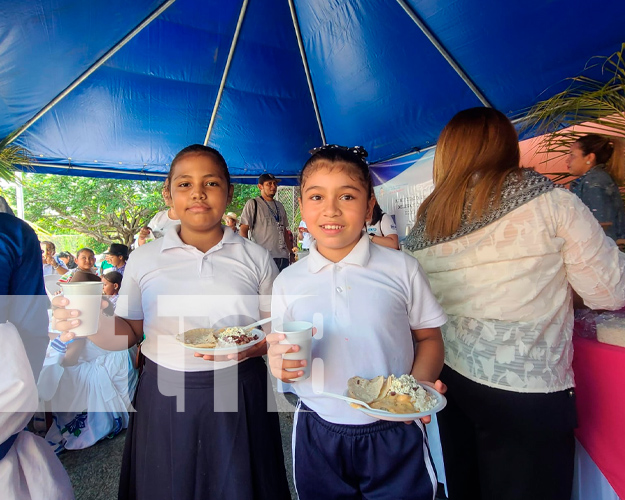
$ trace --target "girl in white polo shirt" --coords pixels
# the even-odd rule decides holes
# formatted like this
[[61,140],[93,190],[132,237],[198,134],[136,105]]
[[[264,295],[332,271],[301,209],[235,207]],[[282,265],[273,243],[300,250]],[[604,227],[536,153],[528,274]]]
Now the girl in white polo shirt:
[[[180,226],[170,228],[163,237],[134,251],[128,261],[114,317],[115,336],[106,335],[114,326],[101,315],[100,331],[89,339],[105,349],[126,349],[145,338],[141,348],[146,360],[138,385],[123,458],[119,498],[216,499],[291,499],[286,479],[277,412],[268,410],[267,370],[262,358],[267,346],[259,344],[244,352],[221,360],[208,359],[185,348],[174,338],[178,333],[194,328],[246,325],[269,314],[271,285],[278,272],[267,250],[221,226],[226,205],[230,202],[233,190],[225,160],[215,149],[194,144],[182,150],[173,160],[168,178],[173,206],[180,219]],[[69,330],[77,324],[71,310],[56,309],[57,329]],[[67,299],[57,298],[54,305],[67,305]]]
[[326,146],[314,151],[300,175],[302,217],[315,240],[308,256],[285,270],[274,282],[271,314],[286,321],[301,320],[313,322],[324,329],[312,339],[313,377],[293,383],[304,371],[284,371],[305,366],[306,361],[284,361],[281,356],[300,347],[277,344],[285,335],[268,335],[270,364],[273,375],[289,383],[300,397],[293,430],[293,458],[296,489],[301,500],[324,498],[434,499],[436,482],[421,422],[410,423],[378,421],[338,400],[313,392],[312,381],[322,374],[324,391],[343,395],[349,378],[412,374],[417,380],[435,382],[439,390],[445,389],[437,379],[443,365],[444,350],[439,327],[447,318],[431,293],[429,284],[416,259],[399,252],[371,243],[364,229],[374,204],[371,194],[371,180],[364,149]]

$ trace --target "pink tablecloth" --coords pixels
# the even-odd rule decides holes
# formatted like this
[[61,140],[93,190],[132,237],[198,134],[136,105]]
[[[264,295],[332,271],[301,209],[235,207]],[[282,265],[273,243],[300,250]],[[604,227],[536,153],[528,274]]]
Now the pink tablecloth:
[[619,496],[625,499],[625,348],[603,344],[591,339],[575,337],[574,342],[575,355],[573,365],[575,376],[579,426],[576,432],[577,438],[599,468]]

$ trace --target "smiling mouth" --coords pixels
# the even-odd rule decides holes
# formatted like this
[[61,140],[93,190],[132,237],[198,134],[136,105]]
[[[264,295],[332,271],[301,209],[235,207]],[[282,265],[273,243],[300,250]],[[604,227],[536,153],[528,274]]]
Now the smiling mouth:
[[331,225],[332,224],[328,224],[324,225],[321,225],[320,227],[325,230],[339,230],[344,228],[346,226],[340,225],[335,225],[337,224]]

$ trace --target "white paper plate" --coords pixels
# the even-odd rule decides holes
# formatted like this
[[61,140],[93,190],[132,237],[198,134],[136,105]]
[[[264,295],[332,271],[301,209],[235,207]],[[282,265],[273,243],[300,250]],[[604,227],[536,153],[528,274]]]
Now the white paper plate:
[[[373,409],[373,410],[361,406],[353,408],[364,413],[369,416],[382,420],[397,422],[401,422],[415,420],[438,412],[445,408],[447,402],[445,397],[433,388],[424,384],[420,384],[427,392],[437,398],[437,405],[430,410],[423,412],[418,412],[407,414],[397,414],[382,410]],[[345,391],[344,395],[348,397],[348,391]]]
[[257,344],[263,341],[266,335],[261,329],[253,329],[252,332],[260,337],[246,344],[229,347],[211,348],[198,348],[191,345],[184,344],[179,340],[179,336],[183,337],[184,334],[177,335],[176,338],[184,348],[204,354],[219,355],[227,355],[245,351]]

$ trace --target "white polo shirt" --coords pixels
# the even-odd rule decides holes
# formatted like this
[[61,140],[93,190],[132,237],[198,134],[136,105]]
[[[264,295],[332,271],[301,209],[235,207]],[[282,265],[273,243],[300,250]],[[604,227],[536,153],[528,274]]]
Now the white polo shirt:
[[411,373],[414,357],[414,350],[411,330],[438,327],[445,323],[446,316],[431,292],[428,281],[417,260],[403,253],[371,243],[364,233],[356,246],[341,262],[333,263],[319,253],[314,242],[307,258],[286,268],[275,281],[272,296],[272,315],[287,321],[311,321],[319,330],[312,343],[313,377],[291,385],[305,404],[327,421],[340,424],[360,425],[376,421],[342,401],[314,394],[312,384],[315,379],[315,389],[341,394],[347,389],[347,380],[353,376],[372,378],[379,375],[400,375]]
[[367,224],[366,226],[368,234],[372,234],[376,236],[384,237],[389,235],[398,234],[396,225],[393,218],[389,214],[383,213],[381,220],[377,224],[373,225]]
[[163,237],[140,247],[131,254],[127,264],[116,308],[116,315],[131,320],[143,320],[146,339],[142,347],[143,354],[152,361],[172,370],[187,371],[204,371],[224,368],[237,362],[212,362],[194,357],[193,351],[185,348],[174,338],[177,334],[193,328],[243,326],[259,320],[261,311],[269,312],[272,283],[278,272],[273,260],[264,248],[236,234],[229,228],[223,226],[224,235],[221,241],[205,253],[190,245],[183,243],[179,236],[180,225],[168,229]]

